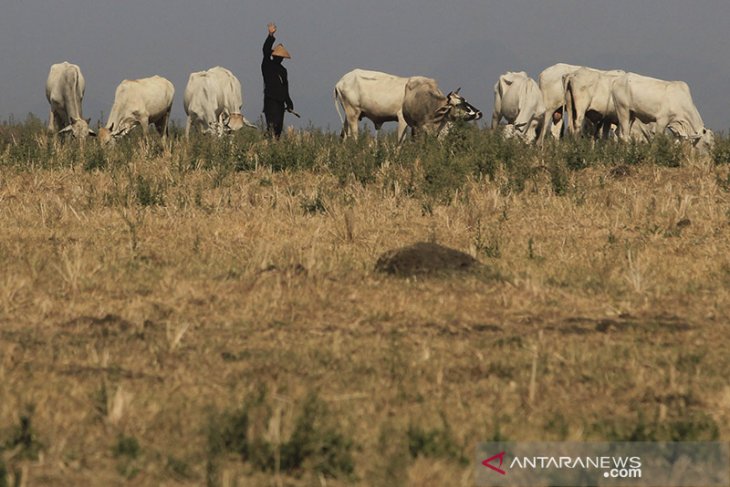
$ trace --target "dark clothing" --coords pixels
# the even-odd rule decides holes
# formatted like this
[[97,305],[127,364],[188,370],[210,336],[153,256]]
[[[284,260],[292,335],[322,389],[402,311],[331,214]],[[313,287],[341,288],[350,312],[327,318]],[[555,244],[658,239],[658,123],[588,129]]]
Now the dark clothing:
[[269,130],[273,129],[277,138],[280,134],[283,127],[283,122],[284,110],[289,109],[293,109],[293,103],[289,95],[287,71],[281,63],[283,59],[277,56],[273,57],[271,54],[275,40],[274,35],[268,35],[263,47],[263,57],[261,68],[264,81],[264,112]]
[[278,139],[283,129],[285,106],[285,102],[276,100],[272,98],[266,97],[264,99],[264,106],[263,111],[265,115],[267,127],[267,131]]

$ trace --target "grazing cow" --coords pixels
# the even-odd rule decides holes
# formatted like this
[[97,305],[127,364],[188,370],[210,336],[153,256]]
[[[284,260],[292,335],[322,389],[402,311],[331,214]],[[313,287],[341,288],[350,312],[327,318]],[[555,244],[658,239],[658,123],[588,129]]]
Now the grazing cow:
[[254,127],[241,113],[243,101],[241,83],[232,72],[225,68],[218,66],[205,71],[191,73],[183,98],[185,112],[188,116],[185,133],[188,138],[192,127],[198,127],[202,133],[214,133],[218,136],[241,129],[244,125]]
[[505,118],[507,122],[513,129],[509,129],[504,134],[515,135],[526,141],[535,141],[544,118],[545,108],[542,93],[537,83],[524,72],[507,72],[499,77],[498,81],[494,86],[494,106],[491,129],[496,129],[501,119]]
[[631,123],[637,119],[646,124],[656,122],[654,133],[663,133],[668,129],[677,139],[688,139],[699,153],[708,153],[714,145],[714,133],[707,129],[692,99],[688,85],[681,81],[666,81],[631,73],[627,73],[614,81],[612,87],[612,95],[618,118],[620,139],[627,141],[631,136]]
[[[398,121],[398,139],[400,140],[407,127],[402,111],[405,88],[408,78],[391,75],[383,72],[356,69],[344,75],[336,84],[334,90],[335,106],[343,126],[341,134],[343,138],[358,136],[358,122],[364,117],[369,119],[374,123],[377,135],[383,123],[391,121]],[[345,115],[344,121],[338,105],[342,105]]]
[[545,109],[542,126],[540,131],[539,142],[542,144],[547,131],[551,130],[553,137],[557,139],[560,135],[563,123],[563,107],[565,98],[563,89],[563,76],[573,72],[580,68],[580,66],[558,63],[543,70],[538,77],[538,83],[543,95]]
[[89,129],[88,120],[83,120],[82,109],[82,102],[85,90],[85,80],[78,65],[66,62],[51,65],[46,84],[46,96],[51,106],[49,118],[49,131],[56,133],[70,133],[73,137],[82,139],[90,135],[96,135],[94,131]]
[[585,120],[589,120],[595,129],[593,136],[597,138],[600,128],[603,132],[603,139],[608,138],[611,124],[618,124],[616,113],[611,92],[611,87],[614,80],[626,73],[620,70],[605,71],[591,68],[583,67],[571,73],[566,74],[563,79],[565,98],[565,106],[568,116],[567,131],[575,137],[583,132]]
[[[445,95],[440,90],[436,81],[430,78],[416,76],[408,79],[405,89],[402,112],[407,125],[412,128],[414,137],[421,131],[442,137],[446,135],[452,122],[458,120],[463,120],[467,121],[478,120],[482,117],[482,113],[467,102],[463,97],[458,94],[459,90]],[[399,141],[405,137],[403,132]]]
[[123,80],[116,89],[114,102],[106,126],[99,130],[99,138],[102,144],[106,144],[129,133],[135,126],[140,125],[146,135],[150,123],[155,125],[158,131],[163,137],[167,135],[167,127],[174,95],[174,85],[168,80],[159,76],[152,77],[135,80]]

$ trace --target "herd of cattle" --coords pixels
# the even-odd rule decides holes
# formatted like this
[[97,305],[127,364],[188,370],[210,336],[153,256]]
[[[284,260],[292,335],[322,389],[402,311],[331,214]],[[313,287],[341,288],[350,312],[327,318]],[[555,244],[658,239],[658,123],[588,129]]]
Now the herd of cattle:
[[666,81],[620,70],[608,71],[560,63],[545,69],[536,82],[523,72],[510,72],[502,75],[494,87],[495,99],[492,127],[496,127],[502,117],[506,119],[508,132],[524,139],[542,142],[548,130],[552,130],[553,135],[559,134],[565,119],[567,133],[574,135],[592,131],[594,137],[610,137],[612,126],[617,128],[616,134],[623,140],[647,141],[655,134],[668,132],[676,138],[688,140],[701,153],[708,152],[714,144],[714,136],[711,130],[707,129],[692,99],[688,85],[681,81]]
[[[708,152],[714,144],[713,132],[706,128],[692,99],[688,85],[680,81],[665,81],[619,70],[608,71],[560,63],[547,68],[540,74],[537,82],[523,72],[509,72],[501,75],[494,88],[493,130],[499,127],[503,118],[506,122],[503,129],[506,136],[515,136],[527,142],[542,143],[549,130],[556,139],[565,127],[567,133],[573,135],[585,134],[606,138],[615,133],[622,140],[649,140],[656,133],[669,133],[678,139],[688,140],[700,152]],[[357,136],[359,122],[364,118],[370,119],[378,132],[385,121],[398,122],[397,135],[401,142],[410,126],[414,135],[422,131],[442,137],[456,120],[479,120],[483,114],[467,102],[458,90],[444,95],[435,80],[421,76],[401,77],[375,71],[355,69],[342,77],[334,86],[335,107],[343,124],[342,134],[344,138]],[[125,135],[138,125],[146,132],[150,123],[165,137],[174,95],[174,84],[160,76],[122,81],[116,90],[114,102],[107,122],[96,135],[82,115],[85,81],[79,66],[65,62],[51,66],[46,85],[46,95],[50,105],[49,129],[55,133],[68,133],[77,138],[97,135],[103,145]],[[190,75],[183,97],[184,108],[187,115],[186,137],[192,129],[220,136],[247,126],[254,127],[242,114],[243,97],[240,81],[227,68],[215,67]]]
[[[60,133],[68,133],[77,138],[97,135],[103,145],[127,134],[137,126],[141,126],[145,134],[150,124],[154,125],[161,135],[167,135],[167,128],[175,91],[172,83],[163,77],[157,76],[134,80],[123,80],[116,89],[114,101],[106,125],[100,129],[98,135],[88,127],[89,120],[84,119],[82,113],[82,102],[85,90],[85,80],[78,65],[65,62],[52,65],[46,83],[46,96],[51,106],[49,120],[49,130]],[[194,126],[203,132],[221,135],[226,132],[237,130],[247,125],[254,127],[241,113],[242,101],[242,89],[239,81],[227,68],[215,67],[205,71],[191,73],[183,98],[185,111],[188,116],[186,130],[186,136]]]

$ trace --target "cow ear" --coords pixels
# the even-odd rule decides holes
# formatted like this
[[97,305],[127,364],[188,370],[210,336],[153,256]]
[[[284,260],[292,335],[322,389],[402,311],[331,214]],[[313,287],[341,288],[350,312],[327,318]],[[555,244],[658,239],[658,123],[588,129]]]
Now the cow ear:
[[59,130],[58,134],[63,134],[68,133],[72,131],[72,127],[73,126],[69,125],[64,128],[60,130]]
[[98,134],[94,131],[90,129],[88,131],[88,135],[94,137],[98,136],[96,135]]
[[69,117],[69,120],[71,125],[75,124],[75,123],[79,120],[74,117]]
[[90,117],[86,119],[87,125],[90,124],[91,119]]
[[450,112],[453,107],[452,105],[448,104],[443,106],[442,106],[437,109],[434,114],[434,119],[439,120],[444,117]]

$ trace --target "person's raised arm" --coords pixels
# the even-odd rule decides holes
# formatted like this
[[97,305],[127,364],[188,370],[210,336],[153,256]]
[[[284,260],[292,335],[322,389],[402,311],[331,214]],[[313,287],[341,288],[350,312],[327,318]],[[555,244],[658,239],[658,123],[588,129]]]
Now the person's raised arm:
[[273,46],[275,39],[274,35],[277,29],[275,23],[269,23],[267,27],[268,27],[268,35],[264,43],[263,48],[263,53],[264,59],[270,59]]

